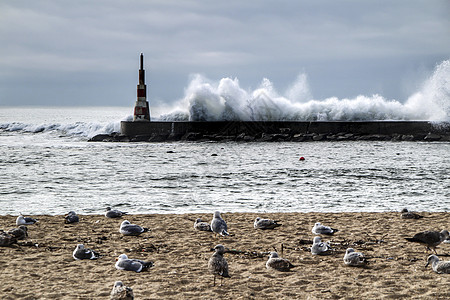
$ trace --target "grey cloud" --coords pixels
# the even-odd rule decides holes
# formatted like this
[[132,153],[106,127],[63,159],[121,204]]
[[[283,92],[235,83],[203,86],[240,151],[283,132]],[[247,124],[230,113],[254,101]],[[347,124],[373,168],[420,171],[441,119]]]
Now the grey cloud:
[[435,65],[450,56],[450,5],[448,1],[259,1],[105,1],[25,1],[17,0],[0,2],[0,105],[90,105],[129,105],[133,103],[139,53],[144,51],[149,83],[149,95],[161,102],[171,103],[182,97],[191,73],[202,73],[215,81],[227,76],[237,77],[244,88],[257,86],[265,76],[273,81],[279,90],[287,89],[300,73],[307,72],[313,96],[318,99],[331,96],[350,97],[356,94],[380,93],[387,98],[403,99],[406,95],[404,76],[409,76],[415,68],[431,72]]

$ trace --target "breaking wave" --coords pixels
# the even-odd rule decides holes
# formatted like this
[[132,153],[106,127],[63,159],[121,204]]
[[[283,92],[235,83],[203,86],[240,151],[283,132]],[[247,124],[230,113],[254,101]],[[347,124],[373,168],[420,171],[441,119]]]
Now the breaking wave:
[[222,120],[239,121],[279,121],[283,120],[298,121],[352,121],[375,120],[417,120],[450,121],[450,60],[445,60],[436,67],[433,73],[424,83],[420,91],[412,95],[403,103],[396,100],[389,100],[379,95],[365,96],[361,95],[351,99],[340,99],[333,97],[322,100],[314,100],[311,96],[306,74],[301,74],[290,88],[283,94],[278,93],[270,80],[264,79],[257,89],[248,91],[240,87],[238,79],[224,78],[217,82],[213,82],[200,75],[195,75],[186,89],[184,98],[179,101],[169,112],[158,117],[159,120],[172,121],[217,121]]
[[[79,122],[66,124],[56,123],[32,124],[17,122],[6,123],[0,124],[0,130],[11,132],[34,133],[55,133],[59,135],[67,136],[92,137],[98,134],[107,134],[120,131],[120,121],[115,121],[104,124],[91,122]],[[129,116],[126,120],[130,120],[133,116]]]
[[[365,96],[361,95],[351,99],[341,99],[333,97],[322,100],[314,100],[310,91],[306,74],[300,74],[290,88],[282,94],[278,93],[270,80],[264,78],[258,88],[253,90],[246,90],[239,86],[239,79],[224,78],[216,83],[200,75],[195,75],[186,89],[184,98],[177,102],[172,108],[163,110],[169,112],[162,114],[158,117],[152,116],[152,120],[173,121],[220,121],[224,120],[235,121],[353,121],[380,120],[405,120],[450,121],[450,60],[446,60],[436,66],[433,73],[423,84],[420,90],[412,95],[403,103],[396,100],[388,100],[380,95]],[[76,122],[56,120],[52,123],[42,123],[35,118],[28,123],[27,117],[19,121],[11,121],[0,124],[0,132],[41,133],[57,136],[63,136],[89,138],[99,134],[107,134],[120,131],[120,120],[109,121],[120,112],[113,110],[108,113],[109,118],[100,120],[91,110],[86,116],[79,113],[73,118]],[[44,120],[55,116],[55,111],[43,113]],[[132,116],[128,115],[121,120],[132,121]],[[37,112],[33,109],[27,113],[33,115]],[[73,113],[73,111],[66,111],[63,116]]]

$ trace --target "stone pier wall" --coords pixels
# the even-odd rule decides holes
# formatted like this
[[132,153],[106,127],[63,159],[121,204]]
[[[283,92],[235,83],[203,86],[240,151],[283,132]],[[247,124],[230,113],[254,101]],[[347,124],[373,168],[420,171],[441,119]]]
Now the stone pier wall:
[[450,123],[446,122],[410,121],[369,121],[347,122],[325,122],[317,121],[309,122],[275,121],[266,122],[262,121],[249,122],[241,121],[193,122],[140,122],[122,121],[121,126],[121,132],[110,135],[100,135],[90,140],[97,141],[154,141],[177,140],[189,140],[193,141],[204,140],[212,140],[221,141],[225,140],[248,141],[295,141],[346,140],[417,140],[440,141],[450,141]]

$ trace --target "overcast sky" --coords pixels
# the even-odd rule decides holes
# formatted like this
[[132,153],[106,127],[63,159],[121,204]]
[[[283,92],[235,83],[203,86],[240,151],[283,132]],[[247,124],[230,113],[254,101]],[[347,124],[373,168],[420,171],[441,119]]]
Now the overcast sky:
[[133,106],[135,101],[140,52],[144,52],[148,96],[152,105],[170,104],[182,98],[193,74],[199,73],[212,80],[219,80],[225,77],[238,78],[241,87],[250,90],[257,88],[264,78],[268,78],[282,95],[301,73],[306,74],[313,99],[319,100],[334,96],[341,98],[350,98],[360,95],[380,94],[387,99],[395,99],[402,102],[419,89],[425,78],[431,75],[435,66],[450,57],[450,0],[365,1],[241,0],[214,1],[154,0],[69,0],[10,1],[0,0],[0,105],[26,105],[77,106],[92,105]]

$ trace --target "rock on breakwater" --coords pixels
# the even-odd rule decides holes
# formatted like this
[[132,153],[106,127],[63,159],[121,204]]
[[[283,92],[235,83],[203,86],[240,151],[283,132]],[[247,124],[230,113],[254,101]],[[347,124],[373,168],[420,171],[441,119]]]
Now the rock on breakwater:
[[253,122],[237,121],[195,122],[138,122],[122,121],[121,126],[121,133],[95,135],[90,141],[119,142],[152,142],[175,141],[218,141],[267,142],[288,141],[295,142],[318,141],[391,141],[450,141],[450,123],[446,122],[410,121],[372,121],[350,122],[322,122],[318,121],[310,122],[278,121],[257,121]]

